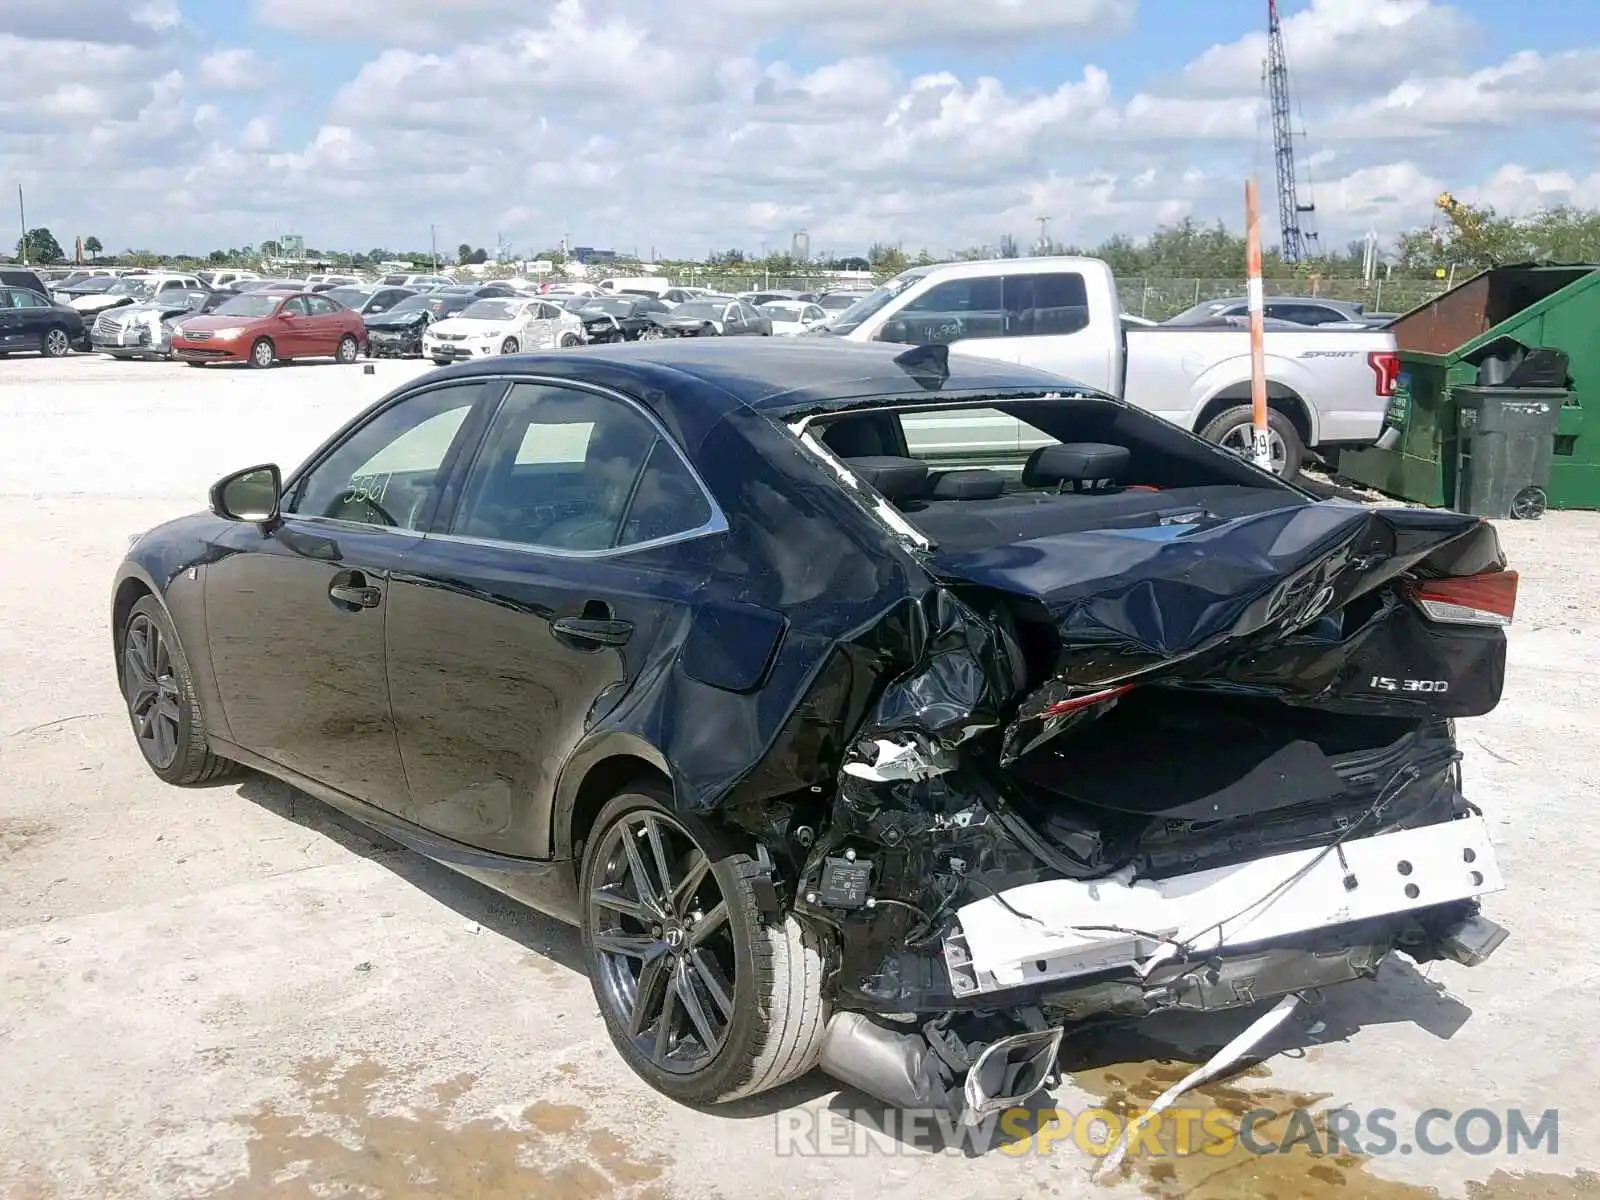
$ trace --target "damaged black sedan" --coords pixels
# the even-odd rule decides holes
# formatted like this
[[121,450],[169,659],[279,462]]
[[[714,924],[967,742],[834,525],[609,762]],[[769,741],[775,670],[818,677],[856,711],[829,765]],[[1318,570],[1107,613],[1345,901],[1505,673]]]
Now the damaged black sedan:
[[112,588],[116,666],[139,747],[162,780],[193,785],[247,766],[290,781],[424,854],[581,927],[594,991],[618,1051],[654,1087],[685,1102],[729,1101],[822,1068],[890,1102],[983,1113],[1042,1085],[1065,1027],[1090,1019],[1230,1008],[1372,975],[1388,954],[1479,963],[1506,935],[1477,909],[1502,883],[1483,818],[1464,796],[1452,723],[1498,703],[1517,582],[1488,523],[1454,513],[1325,502],[1149,414],[1039,371],[916,348],[773,340],[676,340],[475,362],[412,380],[351,422],[289,476],[260,465],[218,482],[208,511],[156,527],[133,544]]

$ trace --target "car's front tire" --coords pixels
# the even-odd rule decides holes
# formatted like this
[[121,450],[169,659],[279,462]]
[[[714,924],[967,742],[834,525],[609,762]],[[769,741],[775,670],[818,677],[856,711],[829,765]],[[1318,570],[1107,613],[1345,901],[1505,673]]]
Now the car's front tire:
[[518,353],[520,349],[520,345],[518,339],[514,337],[508,337],[503,340],[499,351],[501,355],[513,355]]
[[235,763],[210,753],[205,725],[186,655],[164,610],[153,596],[145,595],[133,605],[118,636],[118,675],[132,727],[142,754],[153,772],[167,783],[185,786],[217,780],[239,769]]
[[612,799],[599,814],[582,855],[583,942],[591,984],[613,1042],[630,1067],[653,1088],[682,1103],[699,1104],[726,1102],[775,1088],[810,1071],[819,1059],[827,1012],[822,997],[824,959],[817,937],[792,914],[766,919],[759,909],[754,884],[760,868],[750,855],[727,845],[714,829],[691,815],[674,813],[665,790],[642,784]]
[[265,369],[271,367],[276,359],[276,352],[273,344],[268,338],[261,338],[254,343],[250,351],[249,362],[252,368],[259,369]]

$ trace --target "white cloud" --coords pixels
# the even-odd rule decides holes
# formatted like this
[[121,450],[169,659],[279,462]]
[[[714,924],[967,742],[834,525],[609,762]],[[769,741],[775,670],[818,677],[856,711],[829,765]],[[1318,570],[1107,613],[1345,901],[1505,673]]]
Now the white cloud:
[[1500,64],[1457,76],[1413,76],[1383,95],[1334,113],[1323,129],[1326,136],[1349,138],[1429,138],[1458,131],[1486,127],[1527,127],[1527,123],[1550,118],[1580,119],[1600,117],[1600,48],[1587,48],[1548,56],[1530,51],[1518,52]]
[[252,50],[243,48],[218,49],[202,58],[198,66],[197,80],[200,87],[214,91],[237,92],[258,90],[267,86],[272,81],[272,74]]
[[[1312,0],[1310,7],[1282,19],[1283,34],[1293,87],[1303,101],[1389,84],[1407,76],[1420,61],[1446,66],[1467,47],[1474,24],[1455,8],[1425,0]],[[1182,73],[1180,85],[1186,91],[1230,95],[1261,94],[1263,64],[1267,56],[1267,36],[1263,27],[1233,42],[1214,45],[1196,58]]]
[[[1126,31],[1132,24],[1138,0],[881,0],[867,5],[858,0],[810,0],[798,9],[792,0],[703,0],[678,6],[661,21],[698,41],[714,40],[748,48],[754,40],[796,30],[812,46],[853,52],[956,43],[1012,44],[1040,37],[1080,37]],[[415,48],[516,28],[530,16],[525,0],[454,0],[446,6],[433,0],[387,0],[377,8],[368,0],[254,0],[257,19],[271,27],[297,33]],[[615,0],[605,5],[604,13],[636,18],[660,15],[661,5],[640,0]]]
[[[730,246],[784,245],[802,227],[817,251],[858,252],[878,240],[941,252],[1010,235],[1031,244],[1045,215],[1053,238],[1082,245],[1190,216],[1239,224],[1241,179],[1254,165],[1270,188],[1271,164],[1260,84],[1261,34],[1201,51],[1187,70],[1163,81],[1119,76],[1078,57],[1044,87],[1028,87],[1004,56],[970,49],[1089,42],[1132,14],[1132,0],[925,0],[863,7],[858,0],[707,0],[669,12],[656,0],[459,0],[449,5],[393,0],[256,0],[255,11],[277,29],[371,45],[343,78],[261,92],[248,113],[230,96],[272,81],[246,30],[224,46],[205,44],[170,0],[80,0],[96,19],[84,33],[44,12],[0,13],[0,173],[28,186],[30,215],[65,236],[94,229],[105,242],[206,250],[298,229],[318,247],[419,246],[437,222],[441,244],[491,244],[498,232],[520,250],[541,249],[569,233],[579,242],[689,255]],[[1286,18],[1286,37],[1312,140],[1301,178],[1313,178],[1323,244],[1427,222],[1441,188],[1515,212],[1555,203],[1600,203],[1600,182],[1520,134],[1600,116],[1600,48],[1514,53],[1502,63],[1450,71],[1467,18],[1434,0],[1317,0]],[[1514,153],[1494,155],[1492,142],[1457,130],[1515,130]]]

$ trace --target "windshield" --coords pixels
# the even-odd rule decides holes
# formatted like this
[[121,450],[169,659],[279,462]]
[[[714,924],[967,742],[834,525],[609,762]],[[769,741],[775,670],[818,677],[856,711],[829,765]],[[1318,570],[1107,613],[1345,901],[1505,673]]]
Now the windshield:
[[776,320],[788,322],[802,321],[807,306],[803,303],[791,301],[767,302],[759,306],[761,310]]
[[405,298],[386,311],[390,313],[406,313],[424,310],[439,312],[442,306],[440,298],[423,295],[413,295]]
[[459,315],[462,319],[473,320],[500,321],[515,320],[521,313],[524,304],[514,301],[491,299],[474,302],[463,309]]
[[675,308],[672,314],[674,318],[683,317],[714,320],[722,320],[726,308],[726,304],[702,301],[686,301]]
[[577,306],[581,311],[599,311],[614,316],[630,316],[635,308],[631,300],[609,298],[589,297]]
[[927,271],[919,269],[902,273],[861,298],[848,309],[818,327],[834,334],[848,334],[857,328],[901,293],[925,277]]
[[374,293],[373,289],[365,288],[340,287],[331,289],[325,293],[328,297],[348,307],[358,308],[369,300]]
[[73,291],[86,294],[105,291],[118,281],[115,277],[87,277],[69,285]]
[[238,316],[256,318],[268,316],[273,313],[282,300],[281,296],[254,294],[244,294],[227,301],[213,310],[213,315],[224,316]]
[[151,291],[151,284],[144,279],[128,278],[116,280],[106,291],[107,295],[138,297],[148,295]]
[[867,293],[835,293],[822,296],[817,302],[822,308],[829,312],[843,312],[859,301]]

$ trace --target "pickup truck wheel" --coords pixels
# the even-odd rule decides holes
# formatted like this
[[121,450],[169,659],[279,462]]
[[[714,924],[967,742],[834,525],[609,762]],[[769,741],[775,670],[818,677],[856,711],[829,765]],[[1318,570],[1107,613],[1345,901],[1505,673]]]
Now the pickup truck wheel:
[[[1284,414],[1275,409],[1268,409],[1268,421],[1273,471],[1282,478],[1292,481],[1299,473],[1305,453],[1303,443],[1292,421]],[[1247,404],[1224,410],[1201,431],[1201,436],[1243,457],[1249,457],[1252,439],[1252,408]]]

